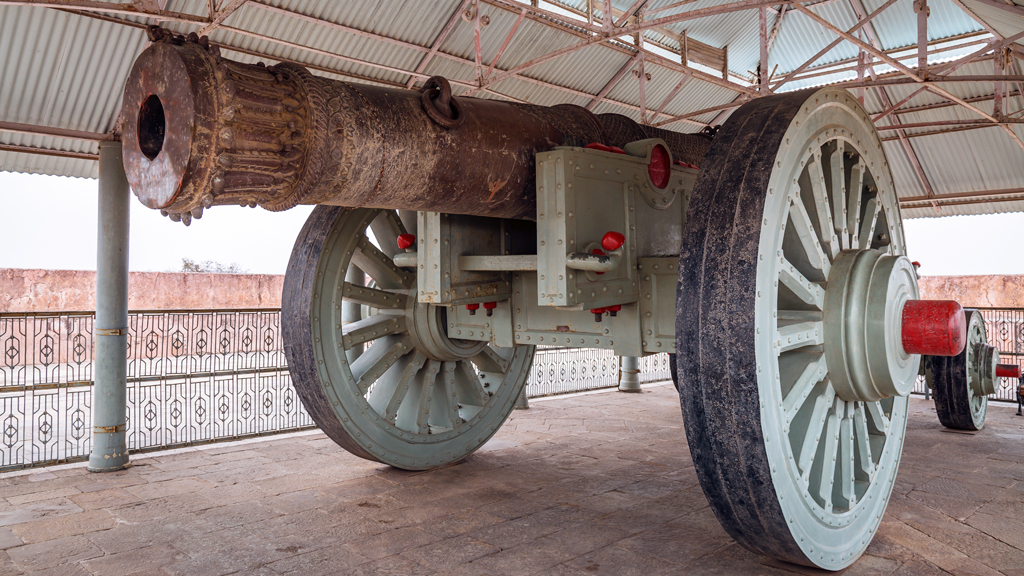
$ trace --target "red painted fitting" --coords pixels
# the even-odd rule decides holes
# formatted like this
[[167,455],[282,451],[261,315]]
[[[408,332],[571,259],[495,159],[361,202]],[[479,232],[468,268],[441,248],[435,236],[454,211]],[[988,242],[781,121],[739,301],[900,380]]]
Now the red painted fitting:
[[621,310],[621,305],[615,305],[613,306],[607,307],[606,309],[611,317],[615,317],[617,316],[617,312]]
[[624,244],[625,238],[623,234],[614,231],[610,231],[603,236],[601,242],[601,246],[608,251],[613,251],[618,249]]
[[909,354],[923,354],[937,356],[955,356],[965,348],[967,336],[964,311],[959,303],[952,301],[928,300],[908,300],[904,306],[901,325],[901,340],[904,351]]
[[474,303],[472,304],[468,304],[464,307],[469,311],[470,315],[475,315],[476,310],[480,309],[480,304],[478,303]]
[[1020,378],[1022,374],[1021,366],[1013,364],[997,364],[996,369],[996,376],[1004,378]]
[[596,308],[589,311],[595,315],[595,322],[602,322],[603,315],[607,310],[607,308]]
[[665,189],[668,185],[671,173],[670,158],[668,151],[662,145],[656,145],[651,150],[651,154],[650,161],[648,165],[648,173],[651,181],[657,189]]
[[913,261],[911,262],[915,269],[915,270],[921,267],[921,263],[918,261]]
[[404,250],[412,247],[415,243],[416,238],[415,235],[406,233],[404,234],[400,234],[397,239],[397,244],[400,249]]
[[482,307],[486,310],[486,314],[488,317],[492,316],[492,311],[496,308],[497,302],[485,302]]
[[679,160],[677,160],[673,163],[681,167],[698,170],[701,169],[697,166],[693,164],[684,162]]
[[619,154],[625,154],[624,150],[618,147],[614,146],[610,146],[599,143],[592,143],[584,146],[585,149],[589,149],[607,152],[611,152]]

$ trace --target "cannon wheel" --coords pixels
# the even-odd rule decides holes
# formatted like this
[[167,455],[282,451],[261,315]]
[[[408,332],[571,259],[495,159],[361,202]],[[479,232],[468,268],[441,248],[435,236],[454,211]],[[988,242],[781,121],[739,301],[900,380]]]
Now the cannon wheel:
[[719,131],[705,160],[690,205],[681,252],[676,324],[679,389],[689,446],[700,483],[719,521],[732,537],[752,551],[795,563],[837,570],[854,563],[870,543],[889,499],[903,446],[908,401],[905,396],[872,402],[844,401],[836,396],[825,362],[823,302],[832,261],[841,250],[873,249],[895,255],[905,255],[903,231],[890,171],[870,118],[851,94],[834,88],[758,98],[739,109]]
[[981,387],[974,381],[980,377],[978,371],[970,369],[978,362],[974,357],[977,343],[987,343],[986,330],[982,316],[977,310],[965,310],[967,330],[967,344],[960,354],[950,357],[930,357],[929,369],[925,371],[928,385],[932,389],[936,411],[941,424],[947,428],[963,430],[981,430],[985,423],[988,397],[975,391]]
[[[398,250],[396,238],[406,230],[394,211],[320,206],[314,209],[296,240],[285,279],[282,306],[282,331],[293,385],[311,417],[328,436],[354,455],[404,469],[417,470],[441,467],[463,459],[484,444],[508,417],[528,378],[534,347],[498,348],[482,342],[448,339],[445,329],[445,308],[416,302],[416,273],[396,267],[391,259]],[[367,230],[371,229],[379,247],[368,238]],[[364,270],[371,281],[360,283]]]

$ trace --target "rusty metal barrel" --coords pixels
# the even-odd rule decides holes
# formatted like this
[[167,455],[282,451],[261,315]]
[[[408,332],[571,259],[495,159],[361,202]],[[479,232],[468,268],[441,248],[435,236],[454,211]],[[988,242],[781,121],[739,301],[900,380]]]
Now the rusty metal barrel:
[[205,38],[179,36],[158,28],[148,30],[154,43],[137,58],[126,85],[122,110],[125,171],[133,191],[145,205],[187,222],[210,206],[231,204],[285,210],[301,203],[443,212],[534,220],[536,212],[534,154],[557,146],[601,143],[620,146],[635,138],[664,137],[677,160],[698,165],[710,143],[705,136],[680,134],[640,125],[619,115],[595,115],[578,105],[539,106],[484,99],[454,97],[446,80],[432,77],[420,91],[351,83],[314,76],[296,64],[252,65],[226,59]]

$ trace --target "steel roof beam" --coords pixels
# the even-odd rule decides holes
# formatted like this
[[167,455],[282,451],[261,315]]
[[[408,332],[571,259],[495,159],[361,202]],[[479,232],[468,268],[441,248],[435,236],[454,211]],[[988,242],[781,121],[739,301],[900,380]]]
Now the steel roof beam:
[[692,76],[691,74],[687,73],[683,77],[672,90],[671,90],[657,110],[654,114],[652,118],[662,114],[664,109],[671,101]]
[[637,62],[641,57],[642,54],[638,52],[635,56],[628,60],[612,77],[586,107],[588,110],[592,110],[596,105],[602,101],[607,94],[621,79]]
[[907,197],[899,200],[901,207],[925,207],[923,206],[906,206],[904,205],[937,202],[940,206],[1005,202],[1015,200],[1024,200],[1024,188],[1009,189],[943,194],[938,195],[933,198],[919,197]]
[[[530,7],[530,11],[555,20],[565,25],[589,31],[591,35],[583,38],[577,43],[548,53],[497,75],[485,83],[484,87],[564,55],[581,50],[590,46],[616,40],[621,36],[641,33],[646,30],[679,22],[717,15],[757,8],[758,6],[794,3],[794,0],[742,0],[732,3],[703,8],[652,20],[625,25],[609,31],[605,29],[594,30],[584,22],[565,22],[562,16],[539,9]],[[649,53],[644,56],[655,63],[681,72],[692,71],[695,78],[741,93],[756,94],[755,89],[730,82],[667,60],[653,53]],[[512,0],[483,0],[489,4],[517,11],[523,6],[519,3]],[[553,22],[544,22],[550,27]],[[476,91],[471,91],[466,95],[471,95]]]
[[685,121],[703,115],[715,112],[721,112],[731,110],[740,106],[750,98],[745,98],[741,95],[738,100],[733,102],[703,109],[672,117],[664,121],[654,124],[655,128],[680,121]]
[[[771,87],[773,91],[790,81],[797,75],[808,68],[815,62],[834,48],[846,38],[841,35],[809,59],[792,71]],[[847,34],[852,34],[868,24],[877,16],[898,0],[888,0],[885,3],[865,18],[863,18],[855,25],[847,31]]]
[[[796,76],[793,80],[802,80],[813,77],[855,71],[858,61],[858,57],[851,57],[833,62],[816,65],[808,66],[801,75]],[[941,44],[946,44],[958,40],[975,38],[979,36],[987,36],[988,32],[980,31],[957,35],[930,41],[929,47]],[[929,55],[957,50],[986,43],[986,40],[975,40],[968,42],[941,47],[930,51]],[[911,55],[897,56],[898,54],[915,50],[917,46],[906,46],[902,47],[884,50],[886,54],[901,60],[911,57]]]
[[980,3],[1001,10],[1008,12],[1024,19],[1024,9],[1014,4],[1005,2],[998,0],[974,0]]
[[93,0],[0,0],[0,5],[8,5],[63,9],[72,9],[103,12],[117,14],[146,17],[162,21],[174,21],[192,24],[205,25],[209,20],[201,16],[163,10],[153,10],[141,8],[134,4],[118,4]]
[[99,157],[98,153],[89,153],[58,150],[27,146],[22,145],[0,144],[0,151],[24,153],[65,158],[88,160],[97,161]]
[[[934,190],[913,147],[907,138],[904,130],[900,129],[897,133],[909,161],[925,192],[928,197],[934,196]],[[863,50],[876,55],[881,51],[882,45],[872,23],[868,22],[864,30],[872,45],[866,44],[853,37],[849,36]],[[848,0],[860,20],[866,20],[865,16],[866,12],[861,0]],[[883,87],[876,87],[877,94],[885,107],[893,107],[889,95]],[[873,65],[866,67],[873,80],[877,78]],[[894,115],[889,121],[894,124],[900,124],[900,119]],[[938,212],[938,205],[932,202],[933,208]],[[890,59],[887,55],[883,60]],[[811,14],[808,9],[806,13]]]
[[494,70],[499,60],[504,53],[519,27],[527,12],[526,7],[521,10],[514,24],[489,66],[484,78],[489,77]]
[[[893,113],[898,114],[907,114],[924,111],[949,107],[958,106],[958,104],[947,101],[945,102],[923,105],[895,110]],[[974,97],[965,99],[969,102],[974,103],[991,101],[995,97],[992,95]],[[1006,96],[1013,97],[1022,95],[1019,91],[1014,91]]]
[[222,22],[249,0],[231,0],[225,6],[211,15],[211,21],[200,29],[197,35],[201,36],[207,35],[220,26]]
[[1018,119],[1006,119],[995,122],[979,119],[973,119],[969,120],[951,120],[911,123],[905,123],[882,126],[877,126],[876,130],[881,131],[926,128],[945,126],[974,125],[1011,125],[1024,124],[1024,120]]
[[[250,1],[248,5],[256,8],[306,21],[333,29],[398,45],[402,47],[428,53],[413,72],[366,61],[358,60],[353,63],[411,75],[406,85],[409,89],[418,81],[430,77],[423,73],[431,58],[436,56],[469,66],[476,66],[475,60],[466,59],[440,51],[440,47],[453,30],[472,0],[464,0],[457,11],[453,13],[445,27],[430,48],[365,31],[295,12],[257,2]],[[541,80],[515,74],[515,79],[554,89],[587,98],[593,98],[594,95]],[[284,45],[288,47],[308,50],[321,55],[331,56],[348,61],[357,60],[346,57],[262,35],[258,35],[259,39]],[[453,84],[461,85],[470,89],[467,95],[480,89],[478,84],[449,80]],[[608,103],[634,110],[640,110],[637,106],[615,100],[607,99]],[[253,36],[253,34],[236,28],[222,26],[222,28],[245,35]],[[502,94],[485,86],[487,92],[516,101],[522,101]],[[690,122],[704,127],[704,123]]]
[[893,85],[910,85],[919,84],[931,86],[946,83],[968,83],[1001,81],[1016,82],[1024,82],[1024,75],[1004,75],[1000,76],[992,75],[937,76],[921,81],[916,81],[910,78],[902,77],[893,77],[894,74],[879,75],[877,79],[860,82],[854,80],[838,82],[831,85],[845,88],[895,86]]
[[24,124],[4,121],[0,121],[0,132],[6,132],[37,136],[47,136],[95,142],[112,139],[108,134],[74,130],[62,128]]
[[432,45],[427,54],[420,62],[415,70],[415,74],[411,75],[405,87],[411,89],[417,78],[416,74],[422,73],[431,60],[438,52],[440,47],[455,27],[461,17],[462,12],[467,8],[471,0],[464,0],[457,9],[451,16],[445,26],[435,40]]

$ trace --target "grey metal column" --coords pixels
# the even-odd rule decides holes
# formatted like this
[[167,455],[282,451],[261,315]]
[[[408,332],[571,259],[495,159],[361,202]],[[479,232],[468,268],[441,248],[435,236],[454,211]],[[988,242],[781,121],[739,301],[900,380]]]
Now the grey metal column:
[[102,472],[119,470],[129,466],[125,435],[126,410],[128,275],[129,212],[130,191],[122,163],[121,142],[101,142],[99,146],[98,220],[96,311],[94,327],[94,378],[92,414],[93,421],[92,450],[88,464],[89,471]]
[[620,359],[620,366],[619,391],[626,392],[641,392],[639,373],[639,358],[623,356]]

